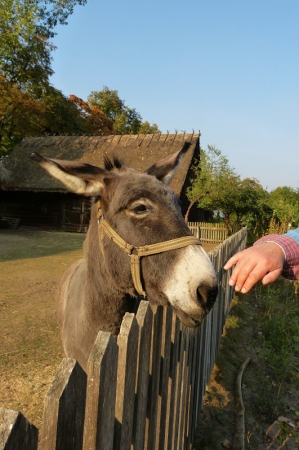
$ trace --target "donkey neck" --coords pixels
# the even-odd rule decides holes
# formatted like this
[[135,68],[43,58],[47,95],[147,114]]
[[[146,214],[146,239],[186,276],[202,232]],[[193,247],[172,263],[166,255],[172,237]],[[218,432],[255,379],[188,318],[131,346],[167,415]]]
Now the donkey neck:
[[92,315],[97,315],[104,311],[106,316],[108,311],[111,316],[123,316],[125,312],[133,312],[135,303],[134,289],[130,279],[130,264],[129,257],[106,237],[106,241],[108,242],[110,247],[113,246],[113,251],[108,252],[107,249],[101,250],[99,242],[98,221],[97,213],[98,207],[96,204],[92,206],[90,224],[86,239],[84,243],[84,251],[87,274],[85,288],[87,292],[87,297],[92,304]]

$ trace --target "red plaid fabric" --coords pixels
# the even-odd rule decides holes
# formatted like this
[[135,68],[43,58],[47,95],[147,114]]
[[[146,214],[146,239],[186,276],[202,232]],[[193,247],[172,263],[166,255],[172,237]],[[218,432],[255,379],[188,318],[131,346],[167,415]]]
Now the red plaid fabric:
[[286,278],[292,280],[299,279],[299,244],[293,239],[285,235],[270,234],[270,235],[265,236],[256,241],[254,245],[260,245],[266,242],[273,242],[277,244],[284,250],[286,258],[282,275]]

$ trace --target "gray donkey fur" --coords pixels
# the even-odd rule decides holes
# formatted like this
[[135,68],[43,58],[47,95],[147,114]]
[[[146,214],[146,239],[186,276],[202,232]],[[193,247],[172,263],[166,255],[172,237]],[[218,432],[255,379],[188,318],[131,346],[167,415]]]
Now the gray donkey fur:
[[[142,173],[126,167],[116,158],[112,161],[106,161],[104,169],[76,162],[52,160],[33,153],[32,158],[70,190],[79,194],[95,197],[96,201],[92,206],[90,224],[84,246],[84,258],[72,265],[63,276],[57,305],[58,319],[62,332],[63,347],[66,355],[76,359],[86,371],[89,355],[99,330],[108,331],[117,336],[125,312],[133,312],[136,299],[138,295],[134,287],[130,270],[130,257],[105,235],[100,246],[98,220],[101,213],[116,232],[127,242],[135,246],[139,246],[161,242],[191,234],[182,216],[178,199],[168,185],[186,150],[186,144],[180,151],[160,161]],[[189,327],[197,327],[211,308],[216,298],[217,290],[215,272],[207,255],[200,245],[190,245],[184,248],[145,257],[141,259],[142,282],[150,304],[172,305],[181,321]]]

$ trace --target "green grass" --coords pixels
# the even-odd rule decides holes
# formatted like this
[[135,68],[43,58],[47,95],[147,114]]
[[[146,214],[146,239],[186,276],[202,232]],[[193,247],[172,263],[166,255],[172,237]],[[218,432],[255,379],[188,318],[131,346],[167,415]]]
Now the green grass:
[[259,414],[264,414],[271,420],[275,418],[280,410],[284,407],[284,403],[283,399],[289,388],[290,384],[297,388],[299,387],[299,299],[294,290],[294,284],[282,279],[270,287],[259,285],[255,290],[255,296],[259,313],[256,318],[257,322],[256,325],[258,330],[254,344],[259,358],[263,358],[263,363],[262,367],[257,367],[256,375],[258,380],[257,389],[256,407]]
[[[220,444],[226,439],[233,443],[235,413],[234,394],[236,375],[242,363],[250,356],[252,360],[243,375],[242,386],[245,409],[246,449],[267,448],[269,443],[266,437],[266,429],[280,416],[286,416],[298,424],[299,412],[299,305],[298,288],[295,283],[280,278],[275,284],[267,286],[259,284],[247,295],[237,294],[234,299],[230,313],[227,318],[220,348],[207,391],[193,449],[220,450],[224,447]],[[297,449],[298,429],[293,431],[282,423],[278,442],[280,446],[287,432],[292,442],[288,448]]]

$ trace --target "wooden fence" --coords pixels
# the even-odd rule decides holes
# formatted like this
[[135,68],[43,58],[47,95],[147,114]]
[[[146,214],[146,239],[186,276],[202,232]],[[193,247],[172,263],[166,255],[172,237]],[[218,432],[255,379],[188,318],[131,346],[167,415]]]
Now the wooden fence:
[[193,234],[198,238],[204,243],[220,243],[227,239],[228,234],[226,229],[223,223],[215,223],[193,222],[188,222],[188,225]]
[[218,350],[225,320],[229,310],[234,291],[228,284],[229,274],[222,269],[225,261],[236,252],[245,248],[247,232],[244,228],[221,244],[210,254],[217,273],[219,292],[215,305],[200,327],[194,330],[185,329],[170,308],[150,307],[148,302],[142,301],[136,315],[128,313],[124,316],[117,342],[108,332],[99,332],[89,359],[87,375],[75,360],[67,358],[63,360],[46,396],[42,428],[40,432],[24,418],[23,414],[4,408],[0,409],[0,450],[36,450],[38,445],[39,450],[118,450],[189,449],[193,440],[205,391]]

